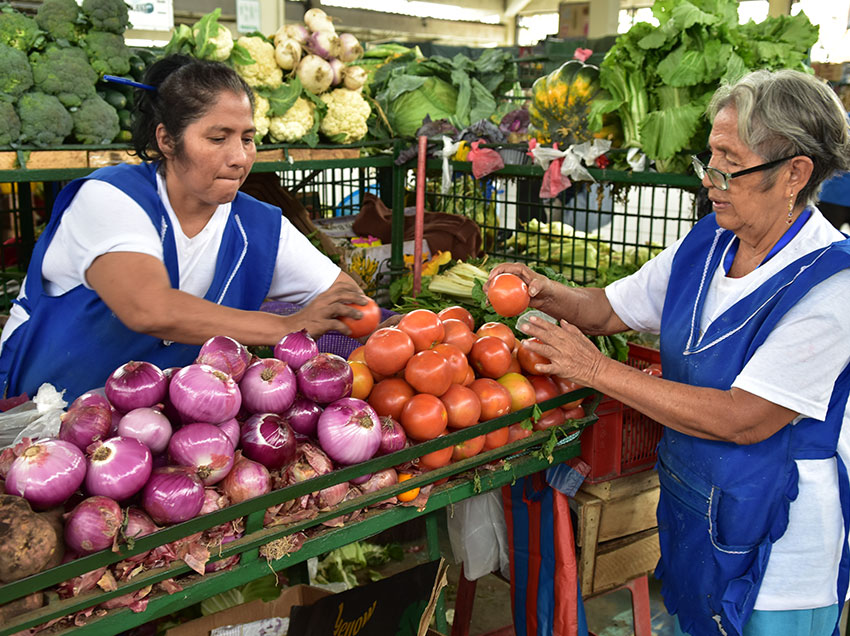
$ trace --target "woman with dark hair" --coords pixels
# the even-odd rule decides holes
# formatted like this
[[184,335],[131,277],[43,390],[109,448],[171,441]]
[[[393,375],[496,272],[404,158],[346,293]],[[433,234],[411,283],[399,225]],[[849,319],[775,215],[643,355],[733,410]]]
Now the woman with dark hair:
[[[255,160],[252,91],[234,71],[223,64],[170,55],[151,66],[145,77],[145,89],[138,89],[133,145],[144,164],[107,167],[70,183],[58,196],[48,225],[37,243],[24,284],[3,331],[0,353],[0,381],[6,395],[34,394],[42,382],[49,382],[71,399],[103,383],[122,362],[145,359],[163,368],[191,364],[203,342],[215,335],[227,335],[247,345],[273,345],[286,333],[303,329],[316,336],[330,330],[349,333],[339,316],[360,317],[360,312],[348,304],[364,304],[367,300],[353,280],[322,254],[273,207],[239,192]],[[257,311],[266,298],[294,302],[304,308],[288,317]]]
[[[679,634],[732,636],[827,636],[833,634],[848,593],[850,508],[850,407],[850,242],[828,222],[814,204],[821,182],[850,165],[850,131],[840,103],[829,87],[814,77],[797,71],[757,71],[718,89],[710,105],[709,161],[692,160],[714,209],[683,237],[632,275],[602,289],[570,288],[553,282],[518,264],[497,266],[490,275],[513,271],[527,281],[533,306],[562,320],[558,326],[533,319],[523,330],[542,341],[528,347],[552,361],[537,370],[592,387],[639,410],[665,426],[656,463],[661,487],[657,513],[661,556],[657,571],[667,609],[678,618]],[[604,357],[583,334],[611,334],[629,329],[659,334],[663,379]]]

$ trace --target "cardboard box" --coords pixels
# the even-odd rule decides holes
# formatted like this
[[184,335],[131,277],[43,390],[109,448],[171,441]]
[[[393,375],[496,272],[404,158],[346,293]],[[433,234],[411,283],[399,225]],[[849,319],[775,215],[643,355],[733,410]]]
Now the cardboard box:
[[[331,636],[336,633],[356,633],[350,630],[356,625],[359,634],[374,634],[377,627],[379,633],[410,634],[421,636],[441,636],[427,627],[433,615],[437,598],[446,581],[446,562],[441,560],[420,565],[385,579],[336,594],[309,585],[299,585],[283,589],[278,598],[269,602],[258,600],[193,620],[168,630],[165,636],[208,636],[213,629],[231,625],[236,626],[264,619],[291,617],[289,636],[307,636],[299,625],[309,625],[307,631],[312,636]],[[411,606],[400,607],[399,601],[411,602]],[[415,622],[410,612],[411,608],[416,610]],[[383,627],[392,622],[399,623],[389,628]]]

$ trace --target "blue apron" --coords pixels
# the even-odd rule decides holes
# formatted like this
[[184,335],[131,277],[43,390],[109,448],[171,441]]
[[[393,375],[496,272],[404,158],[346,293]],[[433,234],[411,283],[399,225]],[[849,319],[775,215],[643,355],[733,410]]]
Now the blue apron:
[[[789,505],[797,497],[798,477],[795,459],[835,459],[839,477],[841,506],[846,530],[850,522],[850,488],[847,472],[836,450],[850,387],[850,367],[840,374],[832,393],[825,422],[805,418],[756,444],[744,445],[700,439],[666,428],[659,446],[657,469],[662,490],[657,512],[662,556],[656,571],[668,611],[678,616],[682,630],[695,636],[715,634],[739,636],[752,613],[772,546],[787,529]],[[722,314],[702,334],[699,327],[707,289],[733,233],[719,228],[712,213],[691,230],[674,257],[661,323],[661,356],[665,379],[726,391],[784,314],[814,286],[850,265],[850,240],[838,242],[797,259]],[[845,534],[837,584],[838,603],[844,604],[850,570],[850,558]]]
[[[98,179],[114,185],[137,202],[145,210],[161,237],[165,264],[172,287],[179,288],[179,273],[174,231],[167,213],[157,193],[156,176],[157,164],[107,166],[72,182],[59,193],[47,227],[35,246],[25,282],[25,298],[16,301],[29,313],[29,319],[18,327],[4,344],[0,361],[0,383],[6,395],[35,394],[42,382],[51,382],[58,390],[66,389],[65,398],[69,402],[88,390],[103,385],[108,376],[120,365],[129,360],[146,360],[162,368],[189,365],[197,355],[200,346],[172,343],[127,329],[94,292],[81,285],[53,298],[44,292],[42,270],[44,255],[54,236],[64,212],[86,179]],[[257,310],[267,295],[272,280],[280,237],[281,211],[240,192],[232,204],[217,256],[214,278],[204,299],[215,303],[246,310]],[[104,222],[108,222],[108,210],[104,210]]]

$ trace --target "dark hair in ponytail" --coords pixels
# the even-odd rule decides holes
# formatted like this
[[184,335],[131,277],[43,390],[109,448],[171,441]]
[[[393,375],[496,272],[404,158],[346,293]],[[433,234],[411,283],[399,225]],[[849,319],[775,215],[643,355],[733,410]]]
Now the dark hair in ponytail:
[[174,141],[177,155],[182,153],[183,135],[187,126],[204,116],[222,92],[228,91],[238,95],[243,93],[247,95],[253,108],[253,92],[241,77],[231,68],[221,63],[197,59],[182,55],[170,55],[156,62],[146,70],[143,82],[157,90],[136,89],[135,101],[136,109],[133,125],[133,143],[136,154],[144,160],[155,160],[164,158],[156,138],[156,129],[161,123]]

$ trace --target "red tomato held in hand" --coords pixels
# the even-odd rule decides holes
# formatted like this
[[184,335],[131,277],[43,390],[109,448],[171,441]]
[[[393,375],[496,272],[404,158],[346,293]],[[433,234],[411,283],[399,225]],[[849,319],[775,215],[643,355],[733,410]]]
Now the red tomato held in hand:
[[476,393],[469,388],[458,384],[452,384],[448,390],[439,397],[445,406],[448,416],[448,425],[453,428],[464,428],[472,426],[478,423],[481,413],[481,403]]
[[449,319],[457,319],[464,323],[470,330],[474,330],[474,319],[471,313],[466,309],[460,306],[456,305],[442,309],[437,315],[444,322]]
[[402,317],[398,323],[397,328],[408,334],[413,342],[416,351],[422,351],[430,348],[434,345],[442,342],[444,335],[444,328],[442,322],[433,311],[425,309],[418,309],[410,312]]
[[347,334],[352,338],[359,338],[372,333],[378,326],[380,322],[381,314],[380,308],[374,300],[370,298],[365,305],[360,305],[352,303],[346,305],[358,310],[363,314],[361,318],[356,319],[346,316],[339,317],[339,320],[349,328],[351,333]]
[[364,356],[366,363],[373,372],[385,376],[390,376],[403,369],[415,351],[414,344],[409,335],[403,331],[392,327],[378,329],[370,336],[365,345]]
[[444,356],[432,349],[415,353],[410,359],[405,367],[404,376],[405,380],[419,393],[426,393],[439,396],[447,391],[452,382],[453,370]]
[[507,317],[517,316],[528,307],[530,300],[527,284],[516,275],[509,273],[501,273],[491,280],[487,292],[488,300],[496,312],[500,315]]
[[422,393],[415,395],[406,403],[402,411],[400,422],[409,438],[416,441],[424,441],[435,438],[446,430],[448,418],[446,408],[437,396]]

